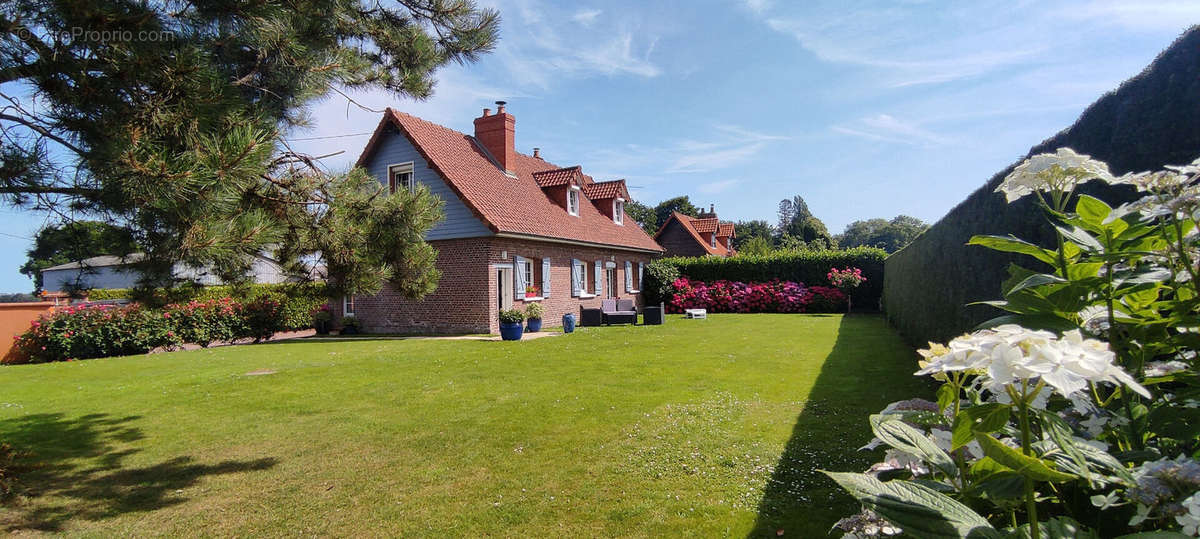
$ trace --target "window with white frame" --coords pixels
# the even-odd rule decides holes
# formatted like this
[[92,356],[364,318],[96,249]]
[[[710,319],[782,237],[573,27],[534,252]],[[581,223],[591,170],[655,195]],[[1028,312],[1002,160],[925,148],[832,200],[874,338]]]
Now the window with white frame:
[[525,281],[527,287],[537,288],[534,278],[535,273],[534,270],[534,265],[531,260],[527,260],[524,265]]
[[343,316],[354,316],[355,310],[355,304],[353,295],[347,295],[343,297]]
[[580,188],[575,186],[571,186],[567,194],[567,210],[570,215],[577,216],[579,215],[580,194]]
[[615,223],[619,225],[623,225],[624,207],[625,201],[619,198],[614,200],[613,205],[613,219]]
[[415,190],[414,173],[414,165],[412,162],[397,164],[388,166],[388,177],[389,193],[395,193],[401,189],[411,191]]
[[710,241],[711,247],[715,248],[717,245],[717,239],[715,231],[711,236],[711,240]]

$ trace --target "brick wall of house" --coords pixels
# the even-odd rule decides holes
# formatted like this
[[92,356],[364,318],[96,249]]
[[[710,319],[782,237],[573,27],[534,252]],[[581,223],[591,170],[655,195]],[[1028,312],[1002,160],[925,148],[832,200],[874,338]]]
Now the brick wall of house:
[[[388,285],[376,296],[358,296],[354,298],[354,314],[368,333],[497,333],[499,329],[498,315],[499,305],[497,270],[499,266],[512,267],[514,255],[527,258],[534,267],[535,285],[543,287],[542,258],[551,258],[550,296],[537,301],[545,307],[544,325],[550,327],[560,326],[562,316],[569,312],[578,315],[581,307],[598,308],[602,299],[609,297],[607,285],[601,295],[589,299],[571,296],[571,259],[578,259],[586,262],[588,270],[588,292],[593,293],[594,265],[596,260],[615,263],[617,298],[632,298],[640,305],[640,294],[625,292],[625,261],[631,261],[635,288],[640,288],[637,272],[637,263],[649,264],[651,254],[519,239],[481,237],[429,242],[439,251],[437,265],[443,274],[435,292],[418,301],[404,299]],[[342,302],[336,301],[331,305],[337,318],[343,317]],[[523,310],[528,301],[514,298],[512,306]]]
[[684,227],[678,220],[672,219],[662,233],[656,239],[666,252],[666,256],[704,256],[708,253]]
[[[581,308],[600,308],[601,300],[609,298],[607,285],[601,295],[591,298],[572,297],[571,292],[571,260],[576,259],[584,261],[588,269],[588,292],[593,293],[594,264],[597,259],[616,264],[617,299],[631,298],[641,307],[641,294],[625,292],[625,261],[631,261],[635,290],[641,286],[637,277],[638,263],[647,264],[652,260],[651,254],[544,242],[491,237],[489,259],[489,289],[495,294],[497,273],[494,269],[500,265],[511,265],[515,254],[531,260],[535,267],[535,274],[541,274],[541,258],[551,258],[551,295],[538,301],[545,309],[543,324],[549,327],[561,326],[562,315],[573,312],[578,319]],[[498,309],[491,309],[489,314],[492,331],[498,331]],[[513,307],[524,309],[527,302],[523,300],[514,300]],[[536,284],[540,287],[542,282],[540,275],[535,277]]]
[[[436,266],[443,274],[435,291],[421,300],[411,300],[403,297],[387,284],[379,294],[372,296],[355,296],[354,301],[354,315],[361,323],[366,333],[418,333],[423,334],[456,333],[488,333],[492,331],[489,314],[493,293],[489,291],[486,265],[489,249],[486,237],[432,241],[431,245],[439,252]],[[342,301],[334,301],[332,305],[336,320],[343,316]]]

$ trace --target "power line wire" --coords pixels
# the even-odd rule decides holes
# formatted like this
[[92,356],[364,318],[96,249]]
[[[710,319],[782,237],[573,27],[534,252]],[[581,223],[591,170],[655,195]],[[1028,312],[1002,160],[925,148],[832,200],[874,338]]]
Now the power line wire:
[[362,133],[346,134],[314,137],[300,138],[289,138],[283,140],[294,141],[302,141],[319,140],[341,138],[360,136],[373,134],[373,132],[364,132]]

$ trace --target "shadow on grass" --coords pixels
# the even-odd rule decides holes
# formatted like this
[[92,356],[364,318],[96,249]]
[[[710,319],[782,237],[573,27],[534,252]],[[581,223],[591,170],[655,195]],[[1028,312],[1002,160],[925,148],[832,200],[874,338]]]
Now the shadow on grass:
[[132,467],[124,464],[125,458],[139,452],[129,444],[144,438],[142,432],[131,424],[140,416],[113,417],[106,414],[91,414],[73,418],[58,414],[34,414],[0,422],[0,437],[19,451],[29,452],[18,463],[16,471],[16,497],[4,506],[2,524],[7,531],[23,530],[60,531],[71,520],[98,520],[126,513],[156,510],[187,501],[178,491],[196,484],[203,476],[269,469],[278,462],[274,458],[201,464],[184,455],[148,466]]
[[857,450],[871,439],[868,415],[877,412],[893,401],[916,397],[928,397],[932,390],[920,379],[911,374],[916,370],[916,355],[887,325],[882,315],[855,314],[844,317],[839,325],[837,341],[824,362],[803,409],[797,418],[790,437],[764,490],[754,528],[747,537],[776,537],[781,530],[786,537],[825,537],[835,521],[858,512],[858,504],[821,471],[863,471],[873,463],[878,455]]

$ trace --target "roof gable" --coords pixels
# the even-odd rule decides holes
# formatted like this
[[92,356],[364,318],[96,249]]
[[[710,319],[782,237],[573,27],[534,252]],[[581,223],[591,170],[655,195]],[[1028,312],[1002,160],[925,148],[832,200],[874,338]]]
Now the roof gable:
[[565,168],[521,153],[516,153],[511,176],[500,170],[473,137],[389,108],[357,162],[360,167],[375,149],[388,126],[393,125],[405,135],[431,166],[474,213],[495,233],[568,240],[648,251],[661,252],[662,248],[639,227],[619,225],[591,204],[580,204],[579,216],[571,216],[542,190],[544,182],[576,182],[585,187],[593,183],[578,166]]
[[733,223],[720,223],[716,218],[694,218],[678,212],[673,212],[667,221],[663,224],[655,235],[656,239],[664,233],[672,222],[676,223],[690,234],[697,243],[703,247],[708,254],[718,256],[730,256],[737,253],[732,249],[726,248],[719,240],[715,246],[707,239],[703,234],[715,234],[718,239],[727,235],[719,233],[718,230],[729,230],[728,236],[732,236]]

